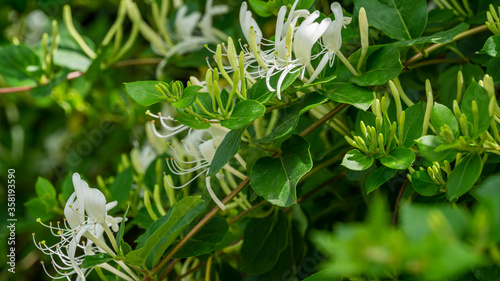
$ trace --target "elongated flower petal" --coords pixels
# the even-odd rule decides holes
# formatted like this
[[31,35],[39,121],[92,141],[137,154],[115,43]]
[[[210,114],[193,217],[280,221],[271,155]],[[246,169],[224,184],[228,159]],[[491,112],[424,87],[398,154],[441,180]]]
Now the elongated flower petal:
[[322,20],[320,24],[313,21],[319,17],[319,13],[320,12],[316,11],[306,18],[299,27],[296,32],[294,42],[294,51],[297,58],[301,63],[305,65],[310,64],[311,58],[311,54],[312,48],[317,41],[322,36],[329,26],[331,21],[329,18]]
[[88,215],[90,217],[96,222],[100,224],[105,223],[106,213],[106,200],[103,193],[97,189],[93,188],[89,188],[85,194],[85,208]]
[[242,31],[248,43],[249,40],[250,42],[249,37],[250,27],[253,27],[254,32],[255,32],[257,43],[260,44],[262,37],[262,32],[254,18],[253,20],[252,14],[248,9],[246,1],[241,4],[240,10],[240,14],[239,18]]

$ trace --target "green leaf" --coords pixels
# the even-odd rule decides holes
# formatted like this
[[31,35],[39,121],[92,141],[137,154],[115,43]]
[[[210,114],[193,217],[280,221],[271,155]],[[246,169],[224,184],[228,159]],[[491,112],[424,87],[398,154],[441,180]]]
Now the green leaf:
[[118,205],[119,205],[125,202],[127,198],[131,195],[131,191],[133,182],[133,175],[131,167],[129,167],[121,172],[114,180],[109,189],[112,198],[118,201]]
[[409,168],[415,160],[415,155],[410,149],[406,148],[397,148],[390,152],[388,156],[382,157],[380,159],[381,164],[389,168],[403,170]]
[[496,35],[495,35],[488,38],[485,43],[484,46],[479,53],[480,54],[486,54],[492,57],[496,58],[500,57],[500,36]]
[[[361,76],[354,76],[349,73],[349,81],[360,86],[370,86],[381,85],[398,76],[403,69],[400,59],[400,54],[398,48],[393,45],[380,45],[376,46],[369,46],[366,57],[362,65]],[[357,65],[360,58],[361,48],[348,58],[352,65]],[[345,65],[341,67],[345,69]]]
[[492,77],[495,83],[496,84],[500,83],[500,58],[494,58],[490,60],[487,65],[486,73]]
[[484,267],[476,269],[473,270],[474,275],[478,280],[483,281],[493,281],[500,280],[500,268],[497,264],[492,266]]
[[341,277],[337,277],[333,276],[326,270],[322,270],[310,276],[303,280],[304,281],[341,281],[344,279]]
[[[127,215],[129,210],[130,204],[125,211],[122,217],[122,221],[120,223],[119,229],[116,235],[116,240],[118,247],[122,250],[120,251],[125,252],[125,248],[128,246],[130,247],[127,243],[123,241],[123,237],[125,229],[125,223],[127,219]],[[123,246],[126,244],[127,244],[127,246]]]
[[397,170],[389,168],[385,166],[382,166],[371,172],[367,179],[365,183],[365,187],[368,194],[369,193],[377,189],[384,183],[396,175]]
[[[490,98],[487,90],[482,87],[476,82],[472,82],[464,94],[461,105],[461,109],[462,113],[466,115],[468,121],[471,125],[473,129],[470,131],[471,139],[475,139],[483,134],[490,126],[493,116],[490,117],[489,112],[489,108]],[[474,116],[472,112],[472,101],[476,102],[478,109],[477,123],[478,127],[474,127]]]
[[[458,207],[444,206],[438,207],[420,204],[406,204],[402,206],[400,219],[401,219],[402,228],[408,238],[412,241],[423,241],[431,236],[436,234],[436,228],[443,228],[444,224],[449,230],[447,239],[459,238],[464,232],[466,230],[469,218],[464,210]],[[437,224],[432,218],[440,218],[441,225]],[[451,236],[456,235],[456,237]]]
[[214,250],[216,246],[216,244],[222,241],[228,231],[229,227],[226,220],[220,217],[216,217],[211,220],[197,233],[172,257],[175,258],[184,258],[202,255],[210,252]]
[[210,128],[212,126],[208,123],[206,123],[198,120],[194,117],[179,110],[178,111],[179,115],[177,117],[173,118],[180,123],[189,127],[193,129],[199,130],[206,129]]
[[21,44],[22,45],[11,45],[3,47],[0,47],[0,63],[1,75],[6,82],[11,86],[36,86],[40,80],[41,76],[43,75],[42,64],[40,59],[32,49],[25,45]]
[[434,162],[439,162],[454,156],[458,152],[453,149],[451,149],[436,151],[436,148],[443,144],[447,144],[443,139],[437,136],[432,135],[428,135],[422,137],[417,140],[417,145],[419,149],[421,154],[428,160]]
[[221,125],[232,130],[240,129],[246,126],[255,120],[260,117],[265,113],[266,109],[260,102],[252,100],[245,100],[237,103],[234,109],[229,118],[221,121]]
[[241,137],[245,130],[243,127],[242,129],[230,131],[226,135],[217,149],[211,163],[209,171],[207,176],[213,176],[223,168],[226,164],[238,151],[241,141]]
[[113,259],[109,254],[105,253],[98,253],[94,255],[86,255],[81,265],[82,268],[93,268],[103,263],[113,260]]
[[54,214],[48,210],[48,205],[44,202],[50,202],[52,204],[54,201],[57,206],[57,202],[55,199],[49,200],[43,200],[39,198],[33,198],[23,204],[28,210],[32,217],[36,218],[40,218],[42,221],[46,221],[50,219],[54,216]]
[[[270,91],[266,84],[266,79],[259,79],[248,91],[247,96],[248,94],[248,99],[259,101],[260,103],[264,103],[268,101],[277,95],[276,91]],[[298,77],[301,71],[295,71],[287,74],[281,85],[281,92],[284,92]],[[270,77],[269,83],[272,88],[277,89],[278,82],[280,77],[280,73],[279,72]]]
[[300,101],[296,104],[290,107],[285,115],[281,117],[279,122],[274,128],[272,132],[267,136],[257,141],[259,142],[266,143],[272,142],[275,139],[283,136],[293,131],[297,125],[302,114],[315,107],[320,104],[324,103],[327,99],[323,95],[313,92],[302,97]]
[[439,102],[445,105],[450,108],[452,108],[453,102],[457,96],[457,74],[460,69],[463,74],[463,89],[467,89],[472,81],[477,81],[482,80],[485,74],[483,70],[479,65],[469,63],[462,66],[458,65],[451,66],[440,74],[438,80],[438,84],[437,86],[438,90]]
[[417,193],[423,196],[433,196],[439,193],[441,186],[436,184],[430,177],[427,171],[425,170],[417,170],[411,173],[411,182],[413,186],[413,187]]
[[429,36],[425,36],[417,38],[410,40],[403,41],[399,41],[394,44],[397,46],[409,46],[418,44],[429,43],[447,43],[452,42],[454,37],[463,32],[468,30],[470,26],[463,22],[458,25],[448,30],[438,32],[434,34]]
[[423,130],[423,125],[425,113],[425,104],[419,102],[419,103],[415,104],[411,106],[405,110],[405,121],[403,131],[403,139],[404,147],[410,148],[422,134]]
[[255,11],[256,14],[262,17],[268,17],[272,15],[272,13],[268,8],[268,3],[262,0],[249,0],[249,3],[253,11]]
[[447,186],[447,190],[446,195],[449,200],[453,202],[457,200],[461,196],[469,191],[473,186],[479,178],[482,170],[482,164],[481,157],[477,154],[470,154],[461,159],[461,160],[455,167],[448,177]]
[[342,165],[351,170],[360,171],[362,171],[368,169],[372,165],[374,160],[373,157],[366,155],[362,154],[359,150],[355,149],[351,149],[353,150],[348,151],[344,157],[341,165]]
[[195,85],[185,88],[182,94],[182,98],[176,102],[171,103],[173,107],[180,108],[185,108],[189,106],[194,103],[197,97],[197,93],[200,89],[204,88],[203,87]]
[[75,191],[72,180],[72,174],[70,173],[68,173],[65,177],[63,181],[61,189],[62,189],[62,193],[64,198],[64,201],[67,201],[72,194]]
[[382,31],[390,37],[394,39],[405,40],[410,40],[419,37],[424,30],[427,22],[427,5],[425,0],[414,0],[410,1],[400,0],[356,0],[355,3],[356,10],[359,10],[363,6],[367,13],[368,22],[374,27]]
[[133,100],[142,106],[149,106],[156,103],[167,100],[166,97],[159,93],[155,88],[156,84],[163,83],[165,82],[153,81],[138,81],[136,82],[124,83],[127,92]]
[[241,250],[241,257],[243,265],[241,270],[253,275],[261,274],[271,270],[276,263],[281,252],[286,248],[288,237],[289,224],[286,216],[282,210],[277,210],[271,215],[264,218],[251,218],[245,229],[243,244]]
[[361,87],[351,83],[331,83],[323,85],[327,91],[321,92],[331,100],[337,101],[337,102],[350,104],[356,107],[365,111],[370,107],[374,100],[374,96],[372,91],[365,87]]
[[84,72],[88,69],[92,62],[90,58],[78,51],[69,49],[64,49],[59,46],[54,53],[53,60],[54,58],[54,64],[68,69],[81,71]]
[[488,223],[483,226],[489,229],[490,241],[496,243],[500,240],[500,175],[496,174],[498,175],[491,176],[485,179],[478,188],[470,192],[481,204],[480,207],[487,209],[488,219]]
[[30,91],[30,95],[35,98],[44,97],[49,96],[52,92],[53,88],[54,88],[65,81],[67,81],[67,75],[71,72],[67,69],[61,69],[55,76],[55,77],[46,84],[38,86]]
[[297,135],[292,135],[288,140],[284,141],[281,148],[282,152],[279,158],[264,157],[257,161],[251,171],[250,175],[251,185],[254,191],[272,204],[282,207],[287,207],[295,204],[297,199],[296,192],[296,185],[299,179],[312,168],[312,160],[309,151],[310,144],[304,139]]
[[156,265],[166,249],[167,249],[182,232],[204,209],[204,207],[200,196],[188,196],[175,203],[169,210],[166,215],[153,222],[147,229],[145,234],[147,238],[143,245],[141,244],[137,246],[140,248],[133,251],[126,255],[126,262],[140,267],[146,263],[146,257],[151,262],[147,266],[152,266]]
[[43,200],[50,199],[50,198],[54,199],[56,196],[56,191],[52,184],[46,179],[39,176],[35,185],[36,193],[38,197],[39,198]]
[[[315,1],[313,0],[301,0],[303,1],[299,1],[299,3],[297,5],[296,9],[308,9],[313,5]],[[292,5],[294,2],[294,0],[289,0],[289,3],[287,4]]]
[[432,109],[431,116],[431,122],[435,129],[439,132],[439,128],[443,127],[444,125],[448,125],[452,132],[456,138],[460,134],[459,127],[458,123],[453,112],[449,108],[444,105],[435,102]]

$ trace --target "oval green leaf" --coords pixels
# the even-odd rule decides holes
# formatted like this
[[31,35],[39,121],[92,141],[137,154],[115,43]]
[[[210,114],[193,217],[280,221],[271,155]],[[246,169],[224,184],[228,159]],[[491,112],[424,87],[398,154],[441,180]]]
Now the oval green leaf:
[[51,182],[50,182],[46,179],[42,177],[38,177],[37,182],[36,180],[35,188],[37,196],[42,200],[45,200],[56,197],[56,191]]
[[480,53],[482,54],[486,54],[492,57],[500,57],[500,36],[496,35],[489,37],[486,41],[483,48],[481,49]]
[[203,87],[195,85],[185,88],[182,94],[182,98],[178,101],[177,102],[173,102],[172,105],[173,106],[177,108],[185,108],[189,106],[194,103],[197,97],[197,93],[200,89],[204,88]]
[[428,135],[422,137],[417,140],[417,145],[419,149],[421,154],[428,160],[434,162],[439,162],[446,159],[451,158],[457,153],[454,149],[448,149],[440,151],[436,151],[436,148],[443,144],[447,144],[443,139],[437,136],[432,135]]
[[[468,121],[472,128],[473,128],[470,133],[472,140],[480,136],[490,127],[493,116],[489,116],[489,108],[490,98],[487,90],[480,86],[477,82],[473,81],[469,86],[465,92],[462,99],[461,108],[462,113],[466,115]],[[478,110],[477,123],[477,128],[474,124],[474,115],[472,111],[472,101],[476,102]]]
[[261,274],[271,270],[278,260],[280,254],[286,247],[288,239],[288,233],[289,225],[287,217],[282,210],[278,210],[267,217],[263,218],[252,218],[248,223],[245,229],[243,244],[241,250],[241,255],[243,266],[242,270],[253,275]]
[[118,206],[125,202],[126,199],[131,195],[130,190],[132,189],[133,179],[133,175],[132,168],[130,167],[121,172],[114,180],[109,189],[112,198],[118,201]]
[[462,159],[456,166],[450,174],[447,183],[447,190],[446,195],[449,200],[453,202],[457,200],[461,196],[469,191],[473,186],[479,178],[482,170],[482,164],[481,157],[477,154],[469,154]]
[[148,257],[148,267],[155,266],[165,251],[191,222],[202,213],[205,209],[200,196],[188,196],[175,203],[164,216],[155,221],[149,226],[144,235],[146,235],[147,239],[143,244],[138,245],[137,249],[127,254],[126,259],[127,263],[137,266],[141,266],[145,264]]
[[348,151],[344,157],[341,165],[342,165],[351,170],[360,171],[366,170],[367,169],[372,165],[374,160],[373,157],[366,155],[362,154],[359,150],[355,149],[351,149],[353,150]]
[[459,134],[459,126],[454,114],[447,106],[440,104],[436,102],[433,106],[431,114],[431,121],[434,128],[438,130],[445,125],[448,125],[452,132],[456,138]]
[[423,125],[425,113],[425,105],[419,102],[419,103],[413,105],[409,107],[405,110],[405,121],[403,131],[403,139],[404,147],[408,148],[412,146],[418,138],[422,136],[423,129]]
[[385,0],[359,0],[355,1],[356,10],[358,10],[362,7],[367,11],[368,22],[374,27],[382,31],[390,37],[394,39],[405,40],[410,40],[419,37],[426,27],[428,14],[427,8],[427,4],[425,0],[414,0],[410,1],[400,0],[393,0],[389,1]]
[[329,91],[322,92],[331,100],[337,101],[337,102],[350,104],[362,110],[366,111],[370,107],[374,100],[374,96],[372,91],[368,88],[359,86],[351,83],[330,83],[324,85],[324,88]]
[[261,158],[256,162],[251,171],[250,178],[252,187],[257,194],[264,197],[268,201],[273,204],[282,207],[288,207],[296,203],[297,198],[296,193],[296,186],[299,179],[312,168],[312,160],[309,152],[310,144],[304,139],[297,135],[293,135],[288,140],[284,141],[281,148],[283,152],[278,158],[267,157]]
[[371,172],[367,179],[365,183],[365,187],[368,194],[369,193],[377,189],[384,183],[396,175],[397,170],[382,166]]
[[211,127],[212,126],[208,123],[203,122],[196,119],[192,116],[183,112],[182,109],[178,109],[179,116],[176,117],[175,120],[182,124],[194,129],[198,130],[207,129]]
[[380,158],[380,162],[385,166],[392,169],[396,169],[401,170],[409,168],[415,160],[415,155],[410,149],[406,148],[397,148],[390,152],[388,156]]
[[229,226],[225,219],[220,217],[216,217],[211,220],[197,233],[172,257],[175,258],[184,258],[202,255],[210,252],[214,250],[217,243],[221,242],[228,231]]
[[[372,46],[368,48],[366,58],[363,63],[360,76],[350,76],[349,81],[360,86],[370,86],[381,85],[398,76],[403,69],[400,59],[400,54],[398,48],[393,45],[386,45],[380,46]],[[352,65],[357,65],[361,52],[360,50],[351,55],[349,59]]]
[[265,113],[266,109],[264,105],[259,102],[252,100],[245,100],[237,103],[230,117],[226,119],[221,121],[221,125],[232,130],[236,130],[245,127],[256,119],[260,117]]
[[414,190],[419,194],[423,196],[433,196],[439,193],[441,186],[436,184],[429,176],[427,171],[425,170],[418,170],[411,173],[411,180]]
[[245,128],[228,132],[217,149],[211,163],[209,171],[207,176],[212,176],[221,170],[224,166],[238,151],[241,141],[241,137],[245,130]]
[[138,81],[136,82],[124,83],[127,92],[133,100],[137,103],[142,106],[149,106],[156,103],[166,100],[166,97],[156,91],[155,86],[159,83],[163,83],[158,81]]
[[25,45],[21,44],[19,45],[11,45],[3,47],[0,47],[0,63],[1,75],[6,82],[11,86],[36,86],[38,82],[43,74],[42,64],[40,59],[32,49]]

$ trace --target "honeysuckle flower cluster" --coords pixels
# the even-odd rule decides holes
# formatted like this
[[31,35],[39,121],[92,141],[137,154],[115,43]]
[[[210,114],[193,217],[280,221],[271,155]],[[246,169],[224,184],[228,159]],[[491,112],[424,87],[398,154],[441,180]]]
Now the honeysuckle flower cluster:
[[208,0],[205,4],[205,12],[203,15],[197,11],[192,12],[188,14],[188,6],[184,4],[177,11],[174,21],[174,27],[172,31],[167,27],[170,32],[166,31],[168,37],[173,37],[166,41],[161,40],[160,48],[154,44],[151,45],[153,51],[164,58],[157,66],[156,75],[162,77],[161,70],[167,65],[168,59],[175,55],[181,55],[199,50],[206,44],[217,44],[221,39],[226,37],[225,33],[213,27],[213,17],[227,13],[230,8],[226,5],[213,5],[213,0]]
[[[173,188],[179,189],[185,187],[204,174],[207,175],[216,151],[229,130],[217,124],[213,124],[210,128],[202,130],[194,130],[184,125],[172,126],[165,121],[174,121],[173,117],[152,114],[149,110],[147,114],[159,120],[162,127],[168,133],[163,135],[157,131],[154,120],[151,123],[151,128],[156,136],[165,139],[170,138],[188,129],[187,136],[182,141],[181,147],[173,146],[171,152],[174,156],[167,159],[167,165],[172,173],[179,176],[186,175],[196,172],[198,173],[180,186],[176,186],[170,183]],[[206,186],[209,193],[214,202],[223,210],[227,208],[217,197],[211,186],[211,177],[206,175],[205,182]],[[243,174],[236,169],[226,164],[223,168],[239,178],[246,178]],[[240,155],[236,153],[235,158],[245,169],[246,164]]]
[[[320,15],[319,11],[310,12],[304,9],[296,10],[297,0],[288,12],[286,6],[282,6],[279,10],[276,25],[274,42],[264,38],[261,29],[253,18],[245,1],[240,7],[240,23],[244,36],[248,43],[242,46],[243,51],[240,55],[244,56],[244,65],[245,75],[250,79],[265,78],[268,89],[277,92],[277,96],[281,100],[281,85],[288,74],[297,71],[301,71],[301,78],[306,84],[310,84],[316,79],[326,66],[329,61],[332,66],[337,53],[340,54],[340,48],[342,43],[341,30],[352,21],[350,17],[344,17],[340,4],[336,2],[331,4],[331,9],[335,17],[333,21],[329,18],[316,22]],[[225,54],[230,62],[237,62],[240,58],[230,49],[234,48],[230,38]],[[235,65],[221,67],[219,48],[217,49],[215,57],[219,67],[226,71],[236,70]],[[271,85],[270,80],[275,75],[279,75],[276,89]],[[320,52],[313,54],[312,49],[317,42],[322,47]],[[314,68],[312,62],[322,56],[317,68]]]
[[[117,205],[117,201],[107,203],[104,194],[99,190],[94,188],[90,188],[87,183],[82,179],[78,173],[74,173],[72,178],[75,191],[70,196],[65,206],[64,211],[65,218],[62,223],[58,221],[56,226],[51,223],[48,226],[39,219],[37,221],[51,230],[52,234],[61,240],[57,244],[50,246],[44,240],[37,243],[33,233],[33,239],[37,248],[50,257],[56,274],[55,276],[49,273],[42,262],[43,267],[48,276],[54,279],[61,279],[65,278],[71,280],[72,275],[77,274],[77,280],[84,280],[92,269],[86,269],[81,267],[83,261],[86,256],[98,253],[109,253],[112,257],[116,256],[117,245],[112,232],[118,232],[118,225],[123,219],[119,217],[112,217],[106,213]],[[99,264],[98,267],[105,269],[125,280],[138,280],[138,277],[121,261],[116,262],[127,271],[128,275],[115,268],[108,263]],[[114,249],[108,246],[104,237],[105,232]]]
[[230,8],[226,5],[213,5],[213,0],[207,0],[205,7],[205,14],[202,16],[200,12],[197,11],[187,14],[188,10],[188,6],[184,5],[179,8],[175,17],[174,28],[174,35],[178,42],[169,48],[166,57],[169,57],[175,54],[185,54],[200,49],[205,44],[213,43],[212,44],[218,43],[219,37],[224,37],[225,35],[220,31],[213,27],[213,17],[216,16],[227,13]]

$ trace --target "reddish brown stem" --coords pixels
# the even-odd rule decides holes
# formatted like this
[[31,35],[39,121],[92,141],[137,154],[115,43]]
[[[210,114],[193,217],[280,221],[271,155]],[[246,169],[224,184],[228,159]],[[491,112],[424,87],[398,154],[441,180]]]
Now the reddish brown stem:
[[408,182],[408,177],[404,182],[399,192],[397,199],[395,203],[393,217],[393,224],[397,224],[398,212],[399,204],[405,189]]

